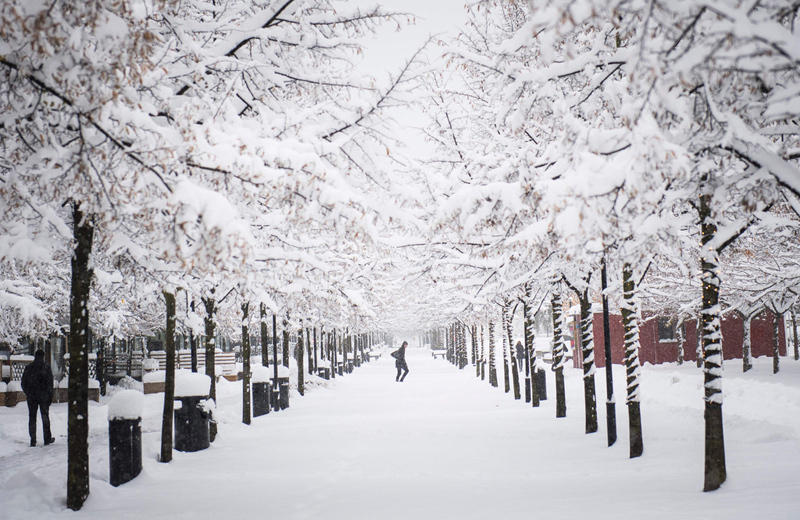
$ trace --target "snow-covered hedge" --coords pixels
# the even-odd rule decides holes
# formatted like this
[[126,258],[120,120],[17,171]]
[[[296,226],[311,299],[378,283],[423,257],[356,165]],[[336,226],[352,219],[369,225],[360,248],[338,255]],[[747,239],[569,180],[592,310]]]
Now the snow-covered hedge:
[[140,391],[126,389],[118,391],[110,401],[108,407],[108,420],[121,419],[134,419],[141,418],[143,407],[143,395]]

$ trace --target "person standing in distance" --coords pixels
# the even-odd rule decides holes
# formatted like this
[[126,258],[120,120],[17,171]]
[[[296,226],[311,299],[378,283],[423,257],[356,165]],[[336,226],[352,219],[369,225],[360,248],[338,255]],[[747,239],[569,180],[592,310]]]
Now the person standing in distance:
[[44,445],[52,444],[55,440],[51,434],[49,415],[49,407],[52,401],[53,387],[53,376],[50,366],[45,363],[43,350],[36,350],[34,361],[25,368],[21,381],[21,385],[26,397],[29,410],[29,423],[30,447],[36,446],[36,413],[39,409],[42,420]]
[[408,344],[405,340],[397,351],[391,353],[391,356],[396,359],[395,365],[397,369],[396,382],[403,382],[405,378],[409,371],[405,358],[405,351]]

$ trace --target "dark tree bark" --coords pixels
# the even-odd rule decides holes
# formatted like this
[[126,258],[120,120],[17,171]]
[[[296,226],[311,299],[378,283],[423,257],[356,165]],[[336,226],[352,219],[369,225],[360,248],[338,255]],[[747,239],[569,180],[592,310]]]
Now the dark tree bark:
[[608,446],[612,446],[616,441],[617,437],[616,418],[615,403],[613,383],[613,364],[611,348],[609,314],[607,292],[607,276],[605,260],[603,258],[601,269],[602,310],[603,314],[604,344],[606,385],[607,393],[607,400],[606,404],[607,412],[606,416],[607,422],[607,438]]
[[526,383],[530,389],[532,407],[540,407],[540,402],[536,380],[536,371],[537,367],[536,352],[534,346],[534,341],[533,318],[531,304],[531,289],[530,284],[526,284],[525,293],[523,300],[523,316],[524,338],[525,343],[524,347],[527,354],[528,363],[526,365]]
[[780,360],[779,353],[779,336],[780,314],[777,310],[772,310],[773,316],[773,336],[772,340],[773,360],[773,374],[779,373],[779,364]]
[[163,291],[166,307],[166,322],[164,347],[166,356],[165,385],[162,421],[160,462],[165,463],[171,462],[172,458],[173,430],[175,377],[175,334],[176,312],[175,294],[165,290]]
[[[313,356],[314,362],[313,360],[314,368],[315,372],[318,372],[318,363],[319,359],[318,354],[318,342],[317,329],[318,328],[314,327],[313,332]],[[320,334],[321,336],[321,331]]]
[[268,329],[266,319],[266,307],[264,303],[260,303],[260,327],[261,359],[262,367],[269,367],[269,352]]
[[[206,315],[204,319],[205,329],[204,345],[205,355],[205,370],[206,374],[210,379],[210,387],[209,398],[216,402],[216,384],[215,361],[215,353],[216,345],[215,332],[216,324],[214,320],[214,315],[216,311],[216,304],[212,291],[212,296],[203,298],[202,300],[206,311]],[[209,428],[211,442],[213,442],[216,436],[217,430],[216,421],[211,421]]]
[[241,304],[242,316],[242,323],[241,327],[242,339],[242,354],[243,376],[242,382],[243,386],[243,397],[242,420],[244,424],[251,424],[251,371],[250,366],[251,348],[248,323],[249,321],[249,303],[245,302]]
[[798,344],[798,336],[796,320],[796,314],[794,309],[791,309],[791,318],[793,339],[794,357],[795,360],[800,360],[800,347]]
[[505,330],[508,340],[510,360],[511,364],[512,386],[514,399],[518,401],[521,397],[520,393],[519,372],[517,361],[517,357],[515,354],[515,347],[513,343],[512,324],[513,316],[509,316],[508,312],[509,302],[503,308]]
[[566,407],[564,377],[563,372],[565,360],[564,343],[562,332],[562,310],[560,297],[558,293],[554,292],[551,297],[551,301],[553,321],[553,360],[552,369],[555,376],[556,398],[556,417],[561,418],[566,417]]
[[742,366],[743,372],[749,371],[752,367],[752,351],[751,328],[751,321],[753,316],[752,312],[743,317],[743,338],[742,347],[743,353],[742,357],[743,367]]
[[307,369],[309,374],[312,374],[314,369],[314,359],[312,354],[311,333],[311,328],[307,327],[305,330],[306,334],[306,348],[308,363]]
[[297,340],[295,350],[295,355],[298,373],[297,384],[298,393],[302,396],[304,395],[304,349],[303,336],[304,332],[301,320],[301,325],[298,330],[297,335]]
[[473,356],[473,363],[476,367],[476,377],[480,377],[480,360],[478,354],[477,325],[472,325],[471,330],[471,337]]
[[705,407],[705,445],[704,492],[718,489],[726,479],[726,467],[724,443],[722,407],[722,386],[721,316],[719,305],[719,294],[720,286],[718,254],[715,247],[708,247],[707,244],[712,243],[716,236],[717,228],[711,213],[711,191],[706,178],[703,190],[700,195],[699,214],[701,230],[702,305],[701,309]]
[[[192,330],[190,328],[189,332],[190,336],[190,351],[191,371],[196,374],[197,371],[198,360],[197,355],[197,342]],[[193,299],[190,304],[190,308],[193,313],[195,310],[195,303]]]
[[272,327],[273,349],[273,384],[276,389],[278,388],[278,348],[277,325],[277,321],[276,316],[274,313],[272,316]]
[[496,366],[495,359],[495,342],[494,325],[493,321],[489,321],[489,381],[490,385],[494,387],[498,387],[498,383]]
[[90,265],[94,228],[90,217],[83,214],[76,203],[73,207],[73,235],[75,240],[71,264],[70,321],[69,343],[68,347],[70,356],[68,384],[68,458],[67,507],[76,511],[80,509],[89,494],[88,413],[88,341],[89,315],[88,305],[93,271]]
[[585,430],[587,434],[596,432],[598,428],[597,421],[595,381],[594,349],[592,323],[591,301],[589,297],[588,278],[586,279],[586,287],[581,290],[566,282],[579,298],[580,308],[580,322],[578,326],[582,355],[585,409]]
[[635,298],[635,283],[630,265],[624,264],[622,273],[623,281],[623,303],[621,309],[624,333],[624,342],[626,377],[626,403],[629,419],[629,458],[635,458],[641,456],[643,452],[643,443],[640,406],[640,390],[639,331],[636,316],[637,312]]
[[288,328],[288,319],[285,318],[283,321],[283,342],[282,363],[285,367],[289,368],[289,363],[290,349],[289,345],[290,339],[290,334]]

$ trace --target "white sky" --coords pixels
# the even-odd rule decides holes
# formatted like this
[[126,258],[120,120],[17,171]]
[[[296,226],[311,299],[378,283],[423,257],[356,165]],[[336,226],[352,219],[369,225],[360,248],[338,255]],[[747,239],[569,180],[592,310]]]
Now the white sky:
[[[366,9],[378,5],[382,5],[385,11],[414,14],[413,24],[403,25],[399,31],[394,23],[386,23],[375,36],[364,39],[364,52],[363,61],[358,68],[372,76],[381,84],[386,82],[389,74],[396,74],[406,62],[425,42],[432,35],[440,37],[455,36],[466,19],[465,0],[350,0],[358,6]],[[421,134],[413,129],[420,126],[421,114],[414,109],[392,110],[389,115],[405,128],[401,135],[408,146],[424,154],[425,143]],[[437,46],[433,45],[428,48],[429,53],[441,52]]]

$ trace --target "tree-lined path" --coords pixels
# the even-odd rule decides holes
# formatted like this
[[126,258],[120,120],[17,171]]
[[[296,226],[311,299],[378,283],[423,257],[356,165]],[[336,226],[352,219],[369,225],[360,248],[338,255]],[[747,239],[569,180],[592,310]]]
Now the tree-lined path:
[[[115,489],[108,484],[107,444],[104,427],[106,406],[90,406],[92,494],[75,518],[237,518],[326,519],[529,518],[541,515],[550,518],[577,518],[586,513],[592,518],[750,518],[755,508],[767,504],[772,518],[792,518],[800,486],[797,480],[784,478],[793,472],[800,428],[800,384],[793,364],[781,384],[760,382],[771,375],[768,364],[759,363],[747,378],[733,374],[729,386],[737,401],[726,417],[726,433],[730,442],[729,466],[737,476],[717,494],[700,494],[702,407],[693,397],[703,376],[693,366],[646,368],[645,383],[647,412],[644,416],[646,455],[633,461],[627,458],[627,431],[620,429],[620,443],[606,450],[604,434],[584,435],[580,371],[570,368],[566,372],[568,416],[557,421],[552,398],[536,410],[475,378],[473,370],[459,370],[442,359],[433,360],[428,349],[410,348],[407,354],[411,371],[405,383],[395,383],[393,361],[388,355],[324,386],[310,386],[302,399],[294,398],[290,410],[256,418],[249,427],[239,423],[240,384],[219,385],[219,436],[210,449],[197,453],[175,453],[174,464],[157,464],[160,395],[147,396],[144,423],[144,472],[130,483]],[[54,446],[30,451],[22,445],[0,456],[0,500],[4,512],[33,514],[36,519],[63,516],[66,409],[54,404],[54,432],[60,439]],[[25,424],[22,408],[0,409],[0,436],[11,437]],[[785,414],[770,413],[770,406],[754,413],[765,386],[774,386]]]

